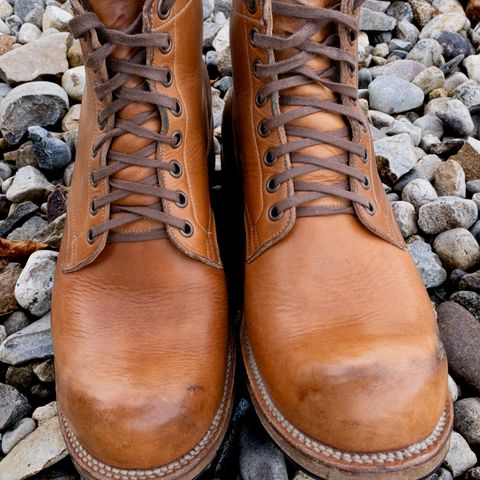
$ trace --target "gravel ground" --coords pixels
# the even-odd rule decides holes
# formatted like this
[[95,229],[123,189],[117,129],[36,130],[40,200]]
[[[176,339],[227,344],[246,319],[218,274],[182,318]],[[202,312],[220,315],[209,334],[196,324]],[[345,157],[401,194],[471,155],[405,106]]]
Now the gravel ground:
[[[365,0],[361,15],[361,34],[359,40],[360,96],[371,121],[379,171],[404,238],[437,308],[441,335],[448,353],[451,373],[450,388],[455,401],[455,431],[446,461],[432,479],[480,479],[477,457],[480,452],[480,225],[480,52],[480,2],[474,0],[466,7],[455,0]],[[79,44],[68,34],[68,22],[72,17],[71,5],[50,0],[0,0],[0,277],[0,480],[42,479],[77,480],[60,435],[56,414],[54,375],[49,314],[53,275],[65,217],[65,204],[70,185],[85,74]],[[230,431],[220,454],[204,478],[255,480],[309,480],[308,476],[297,470],[266,437],[241,386]],[[204,51],[212,85],[214,117],[218,164],[221,140],[221,118],[225,95],[232,83],[229,50],[229,0],[204,0]]]

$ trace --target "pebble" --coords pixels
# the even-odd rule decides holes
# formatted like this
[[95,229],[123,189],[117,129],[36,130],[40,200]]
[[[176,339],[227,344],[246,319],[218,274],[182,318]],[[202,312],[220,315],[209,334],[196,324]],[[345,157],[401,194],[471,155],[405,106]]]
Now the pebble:
[[30,126],[46,126],[56,124],[65,114],[68,110],[69,102],[66,92],[59,86],[51,82],[39,81],[41,82],[32,82],[20,85],[13,89],[3,100],[0,104],[0,129],[7,142],[12,145],[18,143]]
[[369,8],[362,7],[360,13],[360,19],[359,21],[360,29],[364,31],[377,31],[388,32],[394,29],[396,25],[396,19],[382,12],[368,9]]
[[407,133],[411,138],[413,142],[414,146],[418,146],[421,140],[422,132],[420,128],[414,125],[406,119],[404,118],[398,120],[394,120],[390,125],[381,129],[382,132],[388,135],[397,135],[403,133]]
[[85,87],[86,78],[85,75],[85,66],[76,66],[78,67],[71,68],[64,73],[62,77],[62,86],[70,97],[75,100],[80,101],[82,100]]
[[413,45],[417,42],[420,33],[417,27],[411,23],[406,21],[399,22],[395,31],[396,36],[400,39],[407,41]]
[[426,288],[433,288],[442,285],[447,279],[447,274],[438,255],[432,251],[430,244],[422,241],[408,242],[407,247],[412,257],[421,276]]
[[374,142],[375,148],[377,166],[382,179],[387,180],[393,183],[414,167],[417,161],[414,145],[409,135],[405,133],[398,135],[382,138]]
[[421,178],[416,178],[409,182],[404,188],[402,194],[402,200],[411,204],[418,210],[422,205],[430,203],[438,199],[437,193],[429,181],[425,179]]
[[212,44],[217,54],[217,66],[220,72],[224,75],[231,75],[232,71],[231,61],[230,46],[230,23],[226,22],[224,26],[220,30],[216,36]]
[[442,55],[442,48],[440,44],[435,40],[431,38],[426,38],[420,40],[409,52],[406,59],[417,61],[421,63],[427,67],[434,66],[440,66],[444,63],[444,59]]
[[444,13],[436,16],[429,22],[425,25],[420,34],[420,39],[431,37],[433,33],[440,30],[447,31],[458,32],[462,30],[465,24],[466,18],[464,14],[460,14],[455,12],[448,13]]
[[25,313],[21,311],[17,311],[12,313],[3,324],[5,328],[7,335],[13,334],[29,325],[29,320]]
[[38,407],[35,409],[32,415],[33,420],[34,420],[40,425],[44,423],[51,418],[57,416],[57,402],[53,401],[44,406]]
[[0,3],[0,19],[4,20],[8,17],[13,14],[13,8],[11,4],[6,0],[1,0]]
[[30,201],[19,204],[17,204],[16,208],[12,211],[6,219],[0,222],[0,236],[5,237],[14,229],[22,224],[28,218],[37,211],[39,207]]
[[454,228],[438,235],[433,242],[433,248],[441,259],[444,265],[451,269],[460,268],[458,269],[467,270],[477,265],[480,260],[480,249],[479,245],[471,233],[467,230],[463,228]]
[[0,56],[0,77],[5,81],[12,83],[29,82],[35,80],[41,76],[63,74],[68,68],[68,64],[66,56],[69,37],[69,33],[63,32],[42,37]]
[[371,108],[377,110],[390,114],[403,112],[417,108],[423,104],[424,96],[423,92],[418,86],[414,85],[403,79],[389,75],[383,75],[374,79],[368,88]]
[[414,234],[418,231],[416,223],[416,214],[415,209],[413,205],[407,202],[403,201],[397,201],[392,203],[392,209],[396,220],[402,234],[404,238],[407,238]]
[[480,55],[472,55],[468,57],[463,61],[463,65],[467,72],[469,78],[480,84]]
[[65,10],[56,6],[49,5],[45,9],[43,19],[42,30],[44,31],[50,28],[54,28],[61,32],[64,31],[69,31],[68,23],[73,17],[73,15]]
[[53,355],[53,350],[51,338],[50,321],[50,314],[48,314],[19,331],[6,338],[0,345],[0,361],[10,365],[17,365],[27,361],[47,358]]
[[426,179],[431,182],[434,180],[435,174],[438,168],[442,163],[442,161],[437,155],[431,154],[422,156],[414,168],[415,171],[422,177]]
[[14,3],[14,13],[22,19],[24,20],[27,14],[32,11],[36,7],[44,7],[45,5],[44,0],[16,0]]
[[445,81],[445,76],[443,72],[438,67],[434,66],[430,66],[414,78],[412,83],[420,88],[424,94],[427,94],[434,90],[438,88],[443,88]]
[[439,196],[456,196],[465,198],[466,194],[466,189],[465,174],[461,166],[457,161],[450,159],[438,166],[437,171],[436,169],[434,180],[435,184],[435,188]]
[[16,283],[22,271],[21,265],[15,265],[14,267],[0,272],[0,315],[4,315],[12,312],[17,309],[17,304],[14,293]]
[[30,256],[17,282],[15,290],[15,295],[18,303],[31,314],[37,317],[45,315],[50,310],[50,300],[58,253],[52,251],[44,250],[35,252]]
[[462,72],[457,72],[453,73],[448,76],[445,81],[445,85],[444,86],[447,91],[451,92],[457,87],[464,83],[469,81],[468,77]]
[[39,168],[47,171],[54,170],[66,167],[72,160],[71,151],[65,142],[54,136],[42,127],[29,127],[28,131],[36,157]]
[[457,32],[445,31],[437,31],[432,33],[432,38],[436,40],[442,47],[442,55],[447,59],[451,59],[459,55],[469,56],[475,53],[474,49],[467,37]]
[[473,451],[469,447],[465,439],[457,432],[453,431],[452,433],[449,450],[445,459],[445,464],[455,478],[459,477],[476,464],[477,458]]
[[425,115],[420,117],[414,121],[414,125],[419,127],[422,131],[422,136],[431,135],[440,138],[442,137],[444,133],[443,122],[439,118],[434,115]]
[[413,12],[413,18],[416,23],[422,27],[424,27],[432,18],[434,14],[435,10],[433,6],[428,2],[424,0],[410,0],[410,4],[412,8]]
[[6,25],[9,27],[11,34],[16,36],[18,33],[23,22],[17,15],[12,15],[8,17],[5,20]]
[[22,226],[17,228],[10,233],[7,238],[9,240],[21,240],[25,241],[30,240],[45,230],[48,226],[48,222],[38,216],[34,216],[26,221]]
[[46,360],[38,363],[33,366],[33,371],[37,377],[41,382],[55,382],[55,373],[54,362],[52,358],[49,358]]
[[475,446],[480,445],[480,398],[464,398],[455,403],[454,427],[467,441],[471,445]]
[[6,194],[8,200],[15,203],[23,202],[27,200],[36,202],[44,200],[50,192],[54,190],[53,186],[39,170],[31,166],[25,166],[18,170],[11,185]]
[[448,386],[451,397],[453,402],[457,401],[460,395],[460,393],[459,388],[457,384],[449,374],[448,376]]
[[446,127],[448,129],[455,134],[462,136],[467,136],[472,134],[474,130],[474,124],[468,109],[460,100],[452,99],[439,106],[436,112],[437,117],[442,120]]
[[31,23],[24,23],[21,27],[18,35],[18,39],[19,43],[24,44],[30,43],[40,38],[42,32],[37,26]]
[[1,446],[2,452],[6,455],[13,449],[15,445],[35,430],[36,424],[34,420],[30,418],[23,418],[16,423],[11,430],[4,433],[1,440]]
[[0,480],[21,480],[32,476],[46,468],[56,463],[67,456],[68,452],[60,430],[60,425],[57,417],[53,417],[42,424],[40,424],[36,430],[19,442],[5,458],[0,461]]
[[410,4],[404,1],[394,0],[385,11],[386,14],[394,18],[398,21],[406,20],[407,21],[411,21],[413,18],[413,13],[412,8]]
[[453,91],[454,96],[459,100],[465,105],[470,108],[476,106],[480,104],[480,87],[473,82],[468,81],[462,84],[455,88]]
[[474,138],[469,137],[460,150],[450,159],[457,161],[462,167],[467,181],[472,181],[480,179],[480,141]]
[[81,104],[74,104],[69,110],[65,116],[62,121],[62,130],[65,132],[74,130],[78,130],[79,126],[81,108]]
[[450,296],[449,300],[454,301],[461,305],[465,308],[478,320],[480,320],[480,296],[478,293],[470,291],[457,291]]
[[369,69],[374,79],[381,76],[393,76],[408,82],[412,81],[417,75],[427,68],[422,64],[416,61],[410,60],[396,60],[381,66],[373,67]]
[[15,388],[13,386],[0,383],[0,431],[6,429],[29,412],[31,407],[27,399]]

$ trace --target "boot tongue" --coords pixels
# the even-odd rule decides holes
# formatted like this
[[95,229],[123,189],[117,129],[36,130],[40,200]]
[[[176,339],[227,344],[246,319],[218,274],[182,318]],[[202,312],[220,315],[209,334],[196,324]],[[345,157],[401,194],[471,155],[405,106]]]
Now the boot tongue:
[[[343,116],[324,112],[319,112],[293,121],[289,124],[324,132],[333,132],[343,128],[348,125]],[[304,96],[323,100],[340,101],[335,100],[336,96],[331,90],[319,84],[313,84],[291,88],[281,92],[281,96]],[[294,34],[306,24],[306,20],[273,14],[272,31],[273,35],[284,37]],[[339,183],[348,184],[348,178],[344,175],[325,169],[296,178],[301,182],[321,183],[330,185]],[[303,149],[300,153],[317,157],[326,158],[335,156],[345,152],[337,147],[324,144]],[[338,4],[340,0],[276,0],[283,3],[321,8],[331,8]],[[328,59],[321,56],[316,56],[305,65],[318,73],[330,67],[333,63]],[[349,206],[350,202],[346,200],[328,196],[319,200],[309,203],[308,206],[322,205]],[[335,33],[336,26],[331,24],[309,38],[315,42],[322,42],[329,36]],[[287,59],[298,53],[296,49],[279,52],[275,52],[276,61]],[[281,111],[287,111],[299,107],[281,106]],[[298,138],[290,137],[289,141],[294,141]]]
[[[107,28],[123,31],[130,27],[142,12],[145,4],[144,0],[131,0],[112,3],[112,0],[94,0],[90,10],[94,11]],[[151,144],[152,140],[139,137],[128,133],[114,139],[111,144],[110,150],[124,153],[134,153]],[[113,178],[127,181],[138,182],[156,174],[156,170],[139,167],[129,167],[112,176]],[[156,109],[156,107],[149,104],[137,102],[132,102],[125,107],[117,114],[119,118],[130,119],[144,112]],[[158,198],[141,195],[131,195],[121,200],[112,205],[147,206],[160,203]],[[158,222],[147,220],[139,220],[112,231],[120,232],[158,228]],[[139,52],[137,48],[118,46],[112,53],[112,57],[119,59],[129,59]],[[156,132],[160,132],[161,124],[159,118],[152,118],[142,125],[143,127]],[[132,77],[122,85],[126,88],[133,88],[142,82],[141,77]],[[142,33],[141,21],[137,30],[129,33]],[[119,213],[111,216],[123,215]]]

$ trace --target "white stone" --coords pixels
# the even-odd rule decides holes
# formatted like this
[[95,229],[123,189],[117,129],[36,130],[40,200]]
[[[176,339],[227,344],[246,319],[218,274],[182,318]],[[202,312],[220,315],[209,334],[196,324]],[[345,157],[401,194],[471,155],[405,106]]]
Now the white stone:
[[458,433],[454,431],[451,438],[449,450],[445,459],[445,464],[452,474],[455,479],[460,476],[476,464],[477,460],[476,456],[469,446],[465,439]]
[[42,32],[36,25],[29,23],[24,23],[21,27],[18,36],[18,41],[22,44],[26,44],[34,41],[40,38]]
[[69,21],[73,18],[73,15],[63,9],[56,6],[50,6],[50,5],[46,7],[43,19],[43,29],[44,31],[50,28],[55,28],[59,31],[68,31],[68,25]]
[[80,101],[82,100],[83,94],[85,87],[86,80],[85,73],[85,66],[79,66],[70,69],[65,72],[62,77],[62,86],[69,96],[75,100]]

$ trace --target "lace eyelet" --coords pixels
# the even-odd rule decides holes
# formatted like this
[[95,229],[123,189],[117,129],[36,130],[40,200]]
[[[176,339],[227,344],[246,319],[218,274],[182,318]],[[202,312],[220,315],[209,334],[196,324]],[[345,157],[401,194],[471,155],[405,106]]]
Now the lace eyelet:
[[374,216],[376,213],[376,209],[374,205],[370,202],[368,206],[364,208],[369,215]]
[[90,154],[92,157],[96,157],[98,153],[98,150],[95,143],[93,143],[90,149]]
[[271,150],[267,150],[264,155],[263,160],[265,165],[270,167],[274,165],[275,164],[277,159],[273,156],[273,154]]
[[173,44],[170,34],[167,34],[167,45],[163,47],[160,47],[160,51],[164,54],[167,54],[172,50]]
[[176,149],[180,147],[183,141],[183,137],[180,131],[177,131],[173,133],[172,138],[174,139],[174,143],[172,146],[172,148]]
[[183,236],[187,238],[192,236],[194,232],[194,229],[191,223],[187,221],[186,220],[184,226],[181,230],[180,228],[180,232]]
[[248,11],[252,14],[255,14],[258,8],[258,0],[249,0],[247,6]]
[[261,137],[264,138],[268,137],[272,132],[271,130],[266,127],[265,122],[264,120],[263,120],[259,122],[258,127],[258,132]]
[[181,177],[183,173],[183,170],[181,164],[176,160],[172,160],[170,163],[170,164],[173,168],[173,170],[170,170],[170,174],[172,177],[177,178]]
[[348,34],[348,37],[349,43],[352,47],[353,46],[357,39],[357,32],[354,30],[350,30]]
[[269,219],[272,221],[276,221],[280,220],[283,216],[283,211],[280,212],[276,206],[272,206],[269,210],[268,213]]
[[371,185],[370,179],[369,179],[366,175],[362,183],[362,187],[366,190],[370,189]]
[[182,115],[183,111],[182,105],[178,99],[176,99],[175,102],[175,108],[176,109],[172,110],[172,114],[176,117],[180,117]]
[[267,180],[266,185],[266,189],[268,193],[275,193],[280,187],[280,183],[277,183],[275,179],[275,177],[271,177]]
[[178,201],[174,203],[179,207],[182,208],[185,208],[188,204],[188,197],[184,192],[180,191],[178,191]]
[[347,67],[349,75],[352,77],[354,77],[356,72],[356,66],[352,64],[348,64],[348,67]]
[[88,230],[86,238],[87,238],[87,242],[90,244],[93,244],[95,242],[96,238],[94,235],[92,229]]
[[98,214],[99,210],[96,206],[95,204],[95,200],[94,200],[90,203],[90,207],[89,209],[92,216],[94,216]]
[[257,28],[252,28],[249,33],[249,41],[252,47],[256,47],[256,45],[254,43],[254,38],[256,33],[260,33],[259,32]]
[[95,172],[91,172],[90,177],[90,183],[93,188],[97,188],[98,186],[98,182],[95,178]]
[[97,125],[100,130],[103,131],[105,127],[105,121],[101,121],[99,116],[97,116]]
[[365,164],[367,164],[369,161],[369,153],[367,149],[365,149],[364,155],[360,158],[362,158],[362,162]]
[[259,108],[261,108],[266,105],[267,101],[267,97],[262,96],[260,93],[257,93],[255,100],[256,106]]
[[171,9],[167,9],[167,10],[162,9],[163,5],[163,1],[161,0],[159,0],[157,6],[157,13],[160,19],[164,20],[168,18],[171,12]]
[[257,78],[259,78],[257,68],[257,66],[262,64],[261,60],[257,59],[257,61],[256,59],[252,65],[252,71],[253,75]]
[[167,88],[171,86],[173,83],[173,75],[170,69],[171,68],[165,67],[166,69],[165,79],[162,83],[163,86]]

